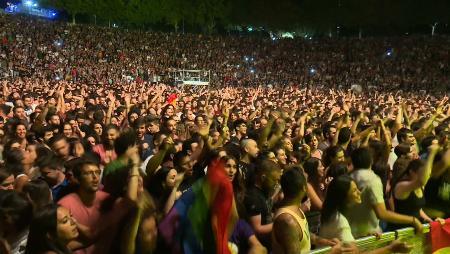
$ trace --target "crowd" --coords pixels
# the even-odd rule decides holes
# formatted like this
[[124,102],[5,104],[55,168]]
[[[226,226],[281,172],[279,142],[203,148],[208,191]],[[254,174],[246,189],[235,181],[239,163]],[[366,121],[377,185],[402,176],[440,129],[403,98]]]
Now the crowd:
[[73,26],[63,23],[10,16],[0,16],[1,38],[0,61],[9,77],[22,73],[35,79],[66,80],[88,84],[113,84],[135,80],[139,82],[148,81],[171,81],[171,72],[176,69],[210,70],[212,74],[211,80],[213,84],[245,86],[256,85],[289,85],[347,87],[354,85],[382,87],[386,90],[413,89],[422,90],[450,90],[449,69],[448,63],[450,58],[449,37],[437,36],[432,38],[415,36],[394,38],[369,38],[361,40],[354,38],[305,40],[304,38],[273,40],[269,38],[207,35],[150,33],[139,31],[129,31],[81,25]]
[[[309,41],[149,33],[83,26],[74,26],[28,18],[0,16],[2,42],[0,56],[6,69],[0,99],[0,143],[2,148],[0,174],[0,248],[4,253],[305,253],[314,248],[332,246],[331,253],[360,253],[354,239],[410,226],[421,232],[423,223],[450,217],[450,108],[447,95],[435,91],[449,89],[449,38],[346,39]],[[166,85],[171,68],[200,69],[212,70],[211,87],[198,87]],[[409,252],[410,247],[398,240],[384,247],[367,253]],[[363,91],[347,89],[353,85],[362,85]],[[201,201],[208,205],[202,210]]]

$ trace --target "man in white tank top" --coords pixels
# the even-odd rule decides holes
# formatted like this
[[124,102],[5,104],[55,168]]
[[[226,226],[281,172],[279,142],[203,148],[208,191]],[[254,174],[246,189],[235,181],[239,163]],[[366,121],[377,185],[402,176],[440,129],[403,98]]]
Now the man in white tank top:
[[327,245],[334,245],[336,242],[321,238],[309,232],[307,220],[301,208],[302,199],[306,196],[306,186],[307,182],[305,177],[300,168],[294,168],[285,172],[281,178],[281,185],[284,197],[279,208],[276,212],[274,217],[272,237],[272,254],[306,253],[310,251],[312,244]]

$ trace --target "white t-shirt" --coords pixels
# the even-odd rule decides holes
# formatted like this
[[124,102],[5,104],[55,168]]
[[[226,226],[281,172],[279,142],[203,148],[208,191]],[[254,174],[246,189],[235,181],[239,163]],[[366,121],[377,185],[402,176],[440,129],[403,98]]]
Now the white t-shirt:
[[341,212],[336,212],[327,222],[320,225],[319,233],[319,237],[320,236],[327,239],[331,239],[336,238],[343,242],[354,242],[355,238],[353,237],[349,223],[345,216],[340,213]]
[[352,209],[348,209],[344,214],[348,221],[351,227],[353,236],[357,238],[363,237],[375,233],[381,233],[382,231],[379,225],[379,220],[376,215],[373,206],[384,202],[383,192],[383,185],[379,176],[377,176],[371,169],[361,169],[353,171],[350,175],[355,181],[361,193],[362,204],[353,206]]

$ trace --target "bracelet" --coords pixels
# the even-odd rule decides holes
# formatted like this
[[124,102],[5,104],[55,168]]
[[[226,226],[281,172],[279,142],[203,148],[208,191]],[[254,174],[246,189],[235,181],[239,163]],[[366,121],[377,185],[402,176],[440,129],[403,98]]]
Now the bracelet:
[[134,174],[129,176],[130,178],[133,177],[139,177],[141,175],[137,174]]
[[412,216],[413,220],[413,224],[415,224],[415,219],[417,218],[413,217]]

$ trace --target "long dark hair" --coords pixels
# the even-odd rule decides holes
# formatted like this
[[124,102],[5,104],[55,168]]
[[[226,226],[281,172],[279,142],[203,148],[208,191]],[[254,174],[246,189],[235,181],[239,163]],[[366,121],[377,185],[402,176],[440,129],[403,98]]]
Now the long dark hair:
[[351,183],[353,181],[351,177],[347,175],[342,175],[333,179],[329,185],[327,190],[327,194],[325,199],[323,203],[321,214],[321,223],[329,221],[333,215],[337,212],[343,212],[347,203],[346,201],[348,193],[350,189]]
[[394,176],[393,177],[391,181],[391,189],[389,195],[389,196],[393,195],[393,191],[394,191],[397,184],[402,181],[404,177],[408,175],[412,172],[416,172],[417,171],[421,168],[425,166],[425,164],[422,160],[418,159],[416,159],[409,162],[407,167],[403,172],[399,172]]
[[220,157],[220,161],[226,164],[228,160],[234,160],[236,164],[237,170],[237,171],[234,178],[232,182],[234,195],[235,197],[238,212],[240,217],[242,217],[246,213],[245,209],[242,205],[244,202],[246,191],[244,180],[239,170],[239,162],[235,157],[228,155],[221,158]]
[[51,192],[49,187],[47,183],[43,180],[39,179],[37,179],[27,182],[23,188],[23,192],[28,196],[33,205],[34,210],[37,211],[51,203]]
[[58,206],[52,204],[42,208],[38,211],[36,213],[31,223],[29,232],[25,254],[38,254],[50,251],[56,252],[58,254],[62,254],[73,253],[58,239],[57,232],[57,212]]
[[4,162],[5,160],[5,167],[9,169],[15,176],[16,177],[19,175],[24,173],[24,169],[23,164],[24,154],[22,150],[18,148],[12,148],[9,152],[5,153]]
[[303,167],[305,171],[308,175],[308,182],[315,184],[313,185],[318,185],[320,184],[322,179],[321,178],[319,174],[319,172],[320,160],[316,158],[312,157],[313,158],[309,158],[305,163],[304,161]]

